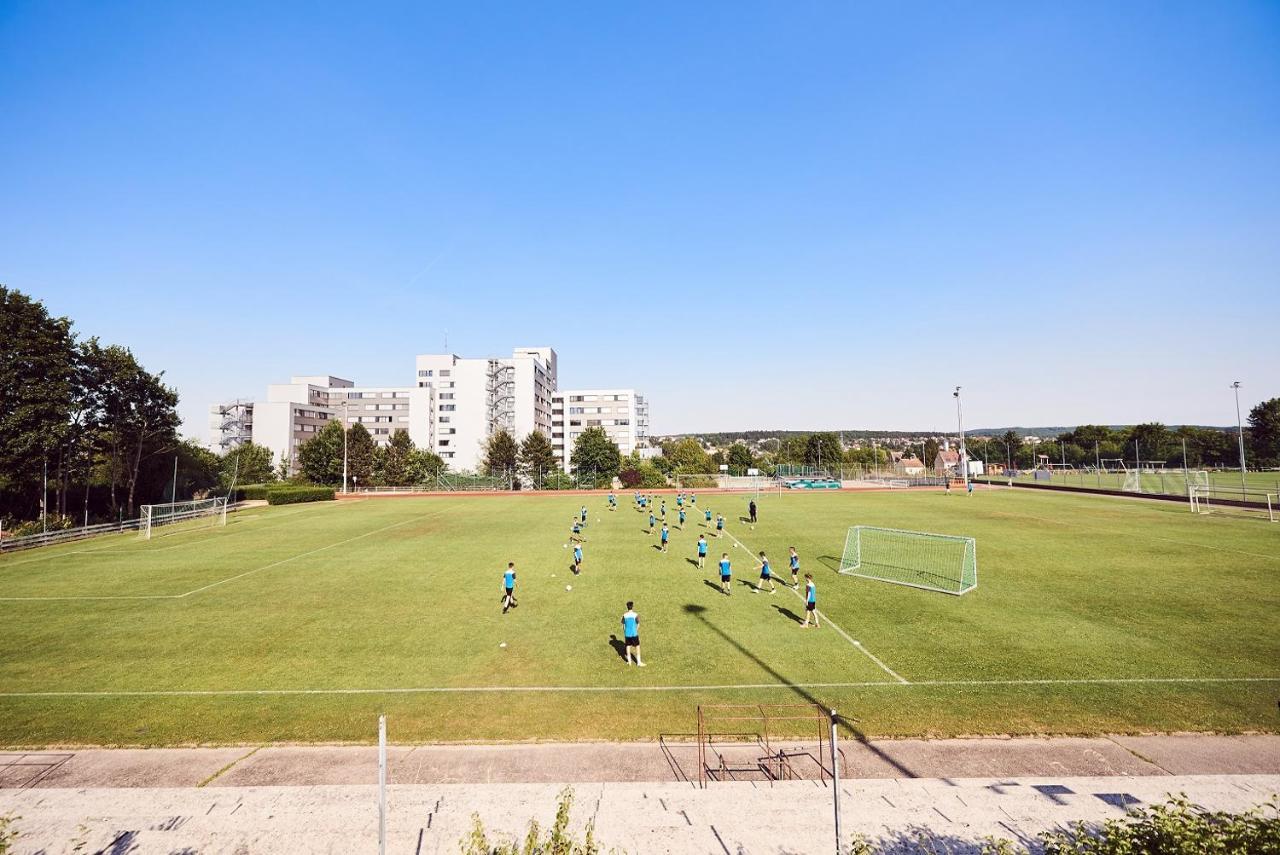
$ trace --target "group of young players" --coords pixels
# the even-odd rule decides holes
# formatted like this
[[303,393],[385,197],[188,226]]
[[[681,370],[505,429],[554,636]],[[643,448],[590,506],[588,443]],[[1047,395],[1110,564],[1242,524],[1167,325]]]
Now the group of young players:
[[[637,491],[634,496],[635,510],[648,515],[648,532],[652,536],[656,524],[661,521],[658,546],[662,553],[669,552],[670,530],[666,521],[667,509],[665,496],[655,510],[655,497]],[[621,620],[624,638],[624,658],[627,665],[634,664],[645,667],[640,655],[639,616],[635,610],[633,601],[628,601]],[[569,540],[573,547],[571,571],[576,575],[582,573],[584,533],[590,512],[584,503],[572,519]],[[806,610],[801,628],[819,627],[816,585],[811,574],[805,573],[804,597]],[[778,592],[771,565],[765,551],[760,551],[757,564],[760,579],[752,588],[752,593],[762,593],[767,582],[770,595]],[[502,614],[518,605],[514,593],[516,574],[514,562],[510,562],[503,576]],[[728,552],[723,552],[718,566],[721,592],[727,596],[731,595],[732,567]],[[800,560],[796,548],[791,546],[788,558],[792,589],[799,592]],[[697,568],[704,569],[708,551],[707,533],[699,533],[696,549]],[[686,494],[680,490],[675,498],[679,529],[683,530],[687,518]],[[725,517],[716,513],[714,521],[714,537],[719,538],[725,534]],[[748,519],[753,528],[758,519],[757,503],[753,500],[748,505]],[[607,497],[608,511],[613,512],[618,509],[617,496],[611,491]],[[704,526],[712,529],[712,509],[703,508]],[[688,508],[696,507],[696,494],[690,493],[687,498]]]

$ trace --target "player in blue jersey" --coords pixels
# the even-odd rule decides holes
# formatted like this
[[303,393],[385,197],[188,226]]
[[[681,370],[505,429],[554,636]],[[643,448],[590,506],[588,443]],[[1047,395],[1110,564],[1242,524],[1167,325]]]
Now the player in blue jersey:
[[627,665],[632,665],[632,654],[634,650],[635,662],[639,667],[645,667],[640,654],[640,641],[638,627],[640,620],[639,616],[634,610],[634,604],[631,600],[626,605],[627,610],[622,617],[622,623],[624,635],[625,655]]
[[789,564],[792,580],[792,589],[798,589],[798,577],[800,569],[800,562],[796,548],[793,546],[789,548]]
[[811,574],[806,573],[804,577],[806,582],[806,589],[805,596],[806,610],[805,619],[802,625],[803,628],[808,628],[810,617],[813,618],[815,628],[819,628],[820,624],[818,612],[816,608],[816,587]]
[[583,549],[581,543],[579,543],[574,545],[573,554],[573,572],[577,575],[581,573],[583,558]]
[[696,494],[692,493],[690,495],[690,504],[692,505],[696,505]]
[[517,605],[514,595],[514,590],[516,578],[516,571],[513,562],[509,562],[508,566],[503,575],[504,596],[503,597],[503,614],[507,613],[509,608]]
[[683,527],[686,520],[686,512],[682,507],[678,512],[678,524],[680,529],[683,530]]
[[710,528],[712,521],[712,511],[708,508],[707,508],[704,515],[705,517],[705,527]]
[[576,516],[572,518],[570,538],[569,536],[570,542],[581,542],[585,541],[585,537],[582,536],[582,527],[579,520]]
[[722,537],[725,525],[725,520],[722,514],[717,514],[716,521],[716,537]]
[[668,551],[669,531],[665,521],[661,527],[660,536],[661,551],[665,553]]
[[649,528],[649,534],[652,535],[656,521],[656,517],[651,509],[648,516]]
[[665,499],[661,501],[660,509],[660,513],[663,520],[665,520],[667,511],[666,506]]
[[753,588],[753,592],[758,593],[762,590],[765,583],[769,584],[771,594],[776,594],[776,586],[772,576],[770,564],[765,552],[761,551],[759,555],[760,575],[760,579],[756,586]]
[[677,508],[682,508],[684,504],[684,496],[683,492],[679,492],[676,497],[676,502]]
[[708,545],[704,535],[700,533],[697,545],[697,565],[700,569],[704,568]]
[[587,525],[588,511],[587,506],[582,505],[580,509],[580,515],[583,526]]
[[731,595],[731,564],[727,553],[723,553],[719,565],[720,580],[722,592],[727,595]]
[[617,501],[616,497],[613,492],[610,492],[608,496],[608,503],[610,511],[615,511],[617,506]]

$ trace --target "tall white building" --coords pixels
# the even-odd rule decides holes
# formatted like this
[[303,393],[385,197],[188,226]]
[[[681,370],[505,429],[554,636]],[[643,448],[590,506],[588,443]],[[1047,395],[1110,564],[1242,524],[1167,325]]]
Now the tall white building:
[[564,470],[568,472],[575,440],[589,427],[600,427],[617,444],[623,456],[629,455],[635,449],[647,447],[649,436],[649,406],[644,397],[634,389],[557,390],[552,396],[551,443]]
[[503,428],[520,440],[534,430],[553,435],[553,400],[557,387],[557,355],[551,347],[516,348],[509,358],[466,358],[451,354],[417,355],[415,384],[401,387],[359,386],[352,380],[330,375],[295,376],[287,383],[269,385],[265,399],[215,405],[210,408],[210,447],[222,451],[248,439],[271,450],[276,463],[287,457],[296,472],[298,448],[333,419],[347,426],[361,422],[379,444],[386,445],[397,428],[406,430],[416,446],[435,452],[453,471],[476,471],[483,465],[484,449],[490,435]]

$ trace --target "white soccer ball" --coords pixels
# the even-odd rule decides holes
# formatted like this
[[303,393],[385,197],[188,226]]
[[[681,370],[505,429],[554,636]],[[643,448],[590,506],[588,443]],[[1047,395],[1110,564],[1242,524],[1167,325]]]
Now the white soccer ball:
[[568,549],[568,544],[566,543],[562,545],[562,548]]
[[597,520],[597,522],[601,522],[601,518],[598,517]]
[[504,642],[503,642],[499,644],[500,649],[501,648],[506,648],[507,646],[508,645]]
[[566,585],[565,591],[572,591],[572,585]]

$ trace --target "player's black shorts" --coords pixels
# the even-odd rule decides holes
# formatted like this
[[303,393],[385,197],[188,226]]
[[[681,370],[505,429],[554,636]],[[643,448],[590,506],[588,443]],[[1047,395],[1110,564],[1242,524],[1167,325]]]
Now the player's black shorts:
[[629,636],[625,637],[625,646],[630,647],[636,647],[640,646],[640,639],[638,635],[634,636]]
[[722,583],[728,583],[731,579],[731,575],[727,574],[721,574],[721,579]]
[[771,579],[771,572],[761,572],[760,577],[762,579]]
[[506,595],[509,597],[513,595],[514,588],[508,587],[509,588],[505,588]]
[[810,602],[806,602],[806,610],[812,612],[816,610],[816,603]]

